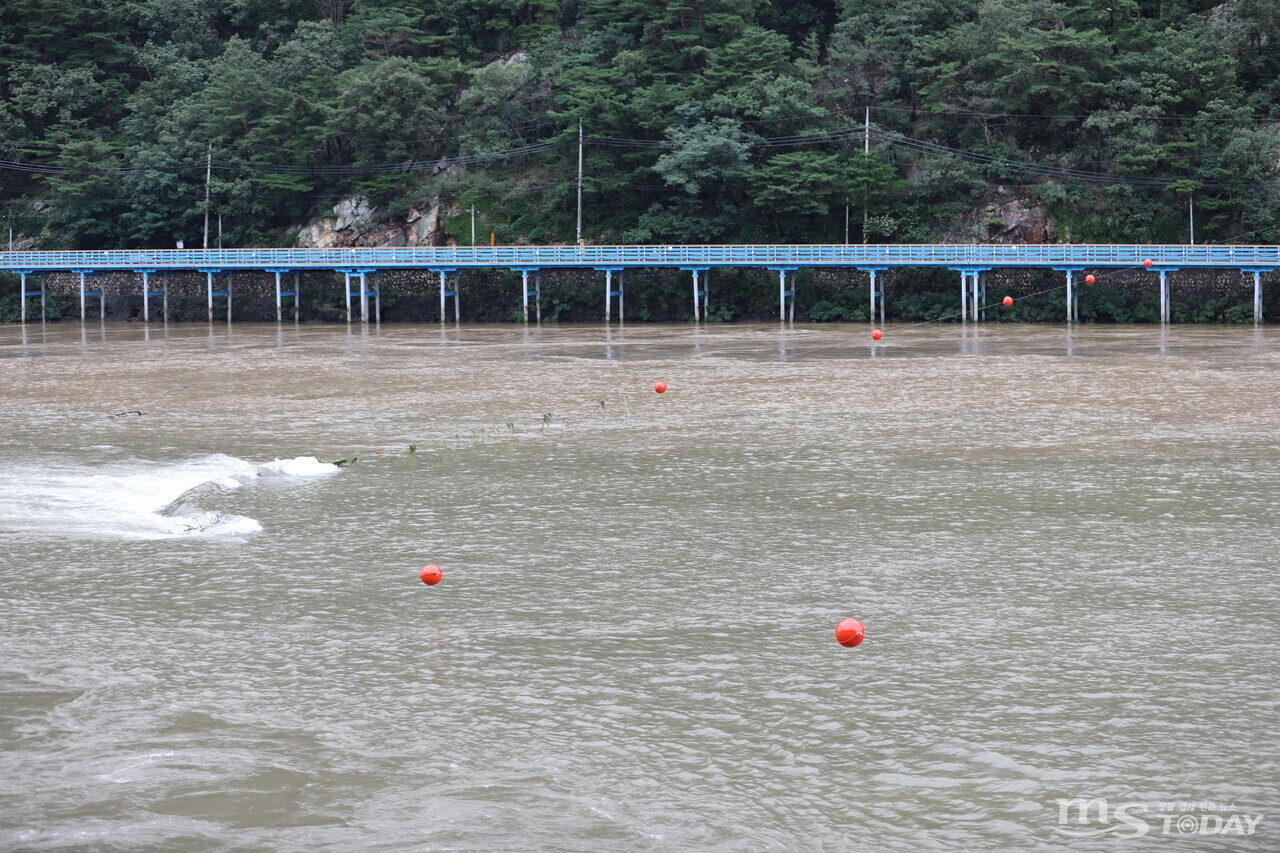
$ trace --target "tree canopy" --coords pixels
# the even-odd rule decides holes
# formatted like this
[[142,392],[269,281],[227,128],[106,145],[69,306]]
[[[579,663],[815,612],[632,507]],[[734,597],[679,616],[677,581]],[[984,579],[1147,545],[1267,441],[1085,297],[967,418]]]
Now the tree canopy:
[[[209,211],[223,217],[228,245],[289,245],[300,226],[353,195],[389,212],[439,205],[457,211],[475,204],[502,242],[575,240],[579,124],[584,136],[583,238],[595,242],[842,242],[904,242],[991,239],[989,210],[1014,201],[1041,208],[1057,229],[1045,239],[1115,242],[1186,241],[1190,204],[1201,241],[1280,242],[1280,18],[1274,0],[1088,0],[1071,4],[1040,0],[442,0],[428,4],[394,0],[7,0],[0,22],[0,198],[14,226],[45,247],[196,246],[206,211],[205,157],[212,159]],[[873,130],[869,144],[860,131],[868,109]]]

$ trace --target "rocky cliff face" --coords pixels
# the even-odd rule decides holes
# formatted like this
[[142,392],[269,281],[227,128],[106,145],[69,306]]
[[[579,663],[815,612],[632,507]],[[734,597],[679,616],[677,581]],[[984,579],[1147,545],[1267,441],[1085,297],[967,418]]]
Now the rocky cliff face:
[[333,207],[333,215],[311,223],[300,229],[295,246],[302,248],[393,247],[437,246],[446,245],[450,242],[444,226],[444,212],[437,198],[426,210],[411,209],[407,216],[394,216],[371,206],[366,198],[359,197],[344,200]]

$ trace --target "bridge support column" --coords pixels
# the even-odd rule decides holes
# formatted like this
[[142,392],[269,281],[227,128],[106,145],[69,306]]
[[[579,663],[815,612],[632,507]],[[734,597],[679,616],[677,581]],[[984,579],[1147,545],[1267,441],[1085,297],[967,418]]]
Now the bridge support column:
[[368,294],[367,271],[362,269],[358,271],[360,285],[359,299],[360,297],[360,319],[363,324],[367,324],[369,319],[368,302]]
[[[877,298],[881,295],[877,290],[877,274],[875,270],[869,270],[869,291],[870,301],[869,320],[874,324],[876,320],[877,308]],[[880,306],[881,320],[881,325],[883,325],[883,303],[882,301]]]
[[[232,313],[232,296],[233,274],[228,272],[227,290],[223,291],[214,291],[213,276],[223,271],[216,269],[199,270],[206,274],[207,305],[207,319],[211,324],[213,320],[213,305],[215,296],[227,296],[227,322],[231,323]],[[167,311],[167,295],[166,297],[166,313]]]
[[961,270],[961,317],[962,323],[967,322],[968,318],[969,288],[969,275],[967,271]]
[[454,299],[454,315],[455,323],[460,322],[460,278],[455,286],[455,290],[451,291],[446,290],[446,275],[454,270],[446,269],[438,269],[439,277],[440,311],[440,321],[443,325],[446,321],[446,299],[451,295]]
[[877,321],[877,306],[878,310],[879,323],[882,327],[885,322],[886,304],[883,280],[879,278],[879,274],[886,271],[888,267],[860,267],[859,269],[868,273],[869,279],[869,296],[870,306],[869,321],[874,325]]
[[1170,319],[1168,286],[1167,279],[1167,271],[1162,268],[1159,272],[1159,281],[1160,321],[1162,325],[1168,324]]
[[[527,326],[530,318],[529,305],[531,296],[533,297],[535,322],[540,325],[541,319],[540,294],[540,269],[530,267],[513,267],[509,269],[521,273],[522,309],[522,321]],[[532,272],[534,279],[533,289],[530,288],[529,277]]]
[[693,320],[696,325],[699,321],[699,308],[702,293],[699,286],[699,269],[692,269],[693,298]]
[[274,270],[275,288],[275,298],[277,321],[278,324],[282,322],[282,301],[281,270]]
[[1066,288],[1065,292],[1066,306],[1066,322],[1068,326],[1072,324],[1073,318],[1073,299],[1074,295],[1073,288],[1073,276],[1074,274],[1072,270],[1065,270],[1066,282]]
[[346,320],[349,325],[352,321],[351,286],[350,279],[350,271],[346,270],[338,270],[344,274],[344,292],[346,316]]
[[143,319],[144,323],[149,322],[149,299],[150,295],[149,288],[149,271],[141,271],[142,279],[143,313]]
[[[769,267],[779,273],[779,321],[785,324],[788,320],[788,312],[790,317],[790,321],[794,323],[796,278],[799,269],[787,268]],[[792,283],[790,290],[787,286],[787,273],[792,273]],[[790,306],[788,310],[788,297],[790,297]]]
[[1262,323],[1262,301],[1261,278],[1261,271],[1255,269],[1253,272],[1254,283],[1253,300],[1253,320],[1256,325]]
[[975,322],[981,321],[985,312],[982,302],[984,294],[983,273],[976,271],[972,273],[972,307],[971,314]]
[[[596,270],[605,272],[606,276],[605,283],[605,307],[604,320],[607,326],[612,320],[612,309],[614,297],[617,297],[618,319],[620,323],[624,321],[623,310],[623,300],[622,277],[624,271],[619,267],[595,267]],[[695,313],[697,308],[697,271],[694,271],[695,293]],[[613,273],[619,273],[619,282],[616,290],[614,287],[613,280]]]
[[20,278],[20,323],[26,323],[26,305],[28,297],[39,295],[41,303],[41,321],[45,323],[46,315],[45,275],[40,272],[40,289],[36,291],[27,289],[27,277],[35,272],[34,270],[15,270]]
[[96,291],[86,291],[86,276],[94,274],[94,270],[75,270],[79,275],[79,295],[80,317],[82,324],[86,319],[86,297],[95,296],[99,297],[100,303],[100,319],[105,319],[105,290],[102,288]]
[[528,270],[521,270],[522,280],[522,313],[524,325],[527,325],[529,317],[528,302],[529,293],[528,284]]

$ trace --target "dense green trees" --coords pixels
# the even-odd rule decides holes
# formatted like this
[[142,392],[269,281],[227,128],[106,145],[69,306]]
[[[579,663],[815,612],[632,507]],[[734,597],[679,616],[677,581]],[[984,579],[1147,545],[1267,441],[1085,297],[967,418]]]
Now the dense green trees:
[[[292,229],[355,194],[392,213],[439,201],[458,210],[474,205],[500,240],[566,241],[575,238],[578,125],[585,130],[584,238],[594,241],[834,241],[854,241],[982,240],[988,233],[988,209],[1013,200],[1046,209],[1061,240],[1180,241],[1188,238],[1188,208],[1195,205],[1198,240],[1280,241],[1280,17],[1274,0],[1106,0],[595,0],[132,0],[5,0],[0,21],[0,158],[15,166],[0,170],[0,199],[21,228],[45,246],[197,245],[205,213],[205,157],[213,157],[210,212],[221,215],[229,245],[292,243]],[[876,131],[869,155],[857,130],[869,105]],[[479,160],[544,141],[553,145],[518,157]],[[923,147],[911,139],[949,147],[959,154]]]

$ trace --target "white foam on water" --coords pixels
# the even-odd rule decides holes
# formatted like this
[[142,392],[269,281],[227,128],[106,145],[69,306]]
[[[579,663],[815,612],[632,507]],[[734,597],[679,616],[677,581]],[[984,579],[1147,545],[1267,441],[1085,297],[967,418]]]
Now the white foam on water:
[[330,475],[341,469],[308,456],[257,464],[226,455],[216,454],[177,463],[115,462],[94,466],[62,461],[21,462],[0,468],[0,532],[56,536],[112,537],[142,539],[199,536],[237,537],[261,531],[263,526],[255,519],[216,510],[218,496],[264,477],[306,477]]

